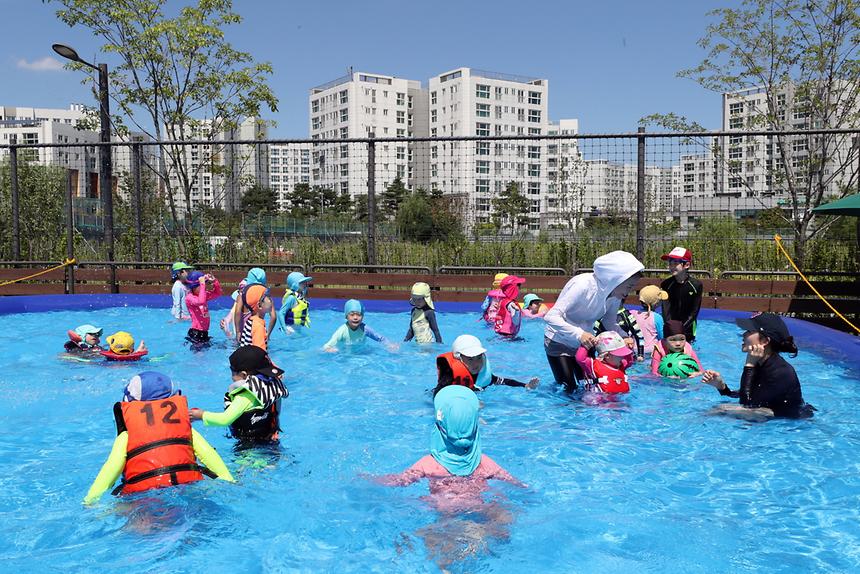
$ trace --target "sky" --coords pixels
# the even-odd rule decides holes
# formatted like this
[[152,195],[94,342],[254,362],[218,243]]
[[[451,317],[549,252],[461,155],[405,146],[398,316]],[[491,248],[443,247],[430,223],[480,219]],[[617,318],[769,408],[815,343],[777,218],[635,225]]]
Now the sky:
[[[721,97],[690,80],[676,77],[678,70],[697,65],[706,54],[696,45],[710,19],[705,13],[714,8],[737,5],[737,0],[531,0],[437,0],[433,2],[378,0],[309,2],[294,0],[234,0],[234,9],[244,21],[226,29],[228,39],[236,49],[249,52],[258,61],[269,61],[275,69],[269,83],[279,101],[278,110],[265,116],[277,123],[268,133],[275,138],[308,138],[308,89],[344,75],[348,68],[426,82],[432,76],[460,66],[549,79],[549,118],[578,118],[581,133],[628,133],[636,130],[640,117],[654,113],[676,112],[713,130],[721,127]],[[85,60],[117,64],[117,57],[99,52],[100,42],[82,27],[70,28],[55,18],[59,3],[34,0],[0,0],[0,11],[5,19],[0,45],[0,105],[66,109],[71,102],[95,105],[91,91],[80,83],[80,72],[67,71],[50,47],[54,42],[73,46]],[[176,0],[168,3],[179,7],[189,2]]]

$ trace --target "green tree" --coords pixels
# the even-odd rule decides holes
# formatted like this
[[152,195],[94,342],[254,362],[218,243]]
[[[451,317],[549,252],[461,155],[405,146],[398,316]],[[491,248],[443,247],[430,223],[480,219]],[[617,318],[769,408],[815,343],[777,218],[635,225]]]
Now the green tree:
[[396,177],[385,189],[378,203],[378,209],[382,219],[389,221],[393,220],[397,214],[401,204],[405,199],[409,193],[402,181],[400,177]]
[[[732,93],[751,88],[759,89],[762,97],[751,102],[752,115],[746,128],[774,131],[774,162],[769,171],[773,191],[781,192],[788,197],[787,223],[793,230],[796,261],[803,267],[806,242],[826,229],[827,225],[812,226],[813,209],[822,203],[823,198],[835,189],[842,195],[856,187],[858,179],[857,158],[860,147],[852,143],[852,134],[836,133],[793,135],[784,133],[801,128],[810,130],[856,127],[860,118],[860,35],[860,2],[856,0],[744,0],[739,8],[720,8],[709,13],[716,20],[708,26],[698,45],[708,53],[698,66],[679,72],[679,76],[693,79],[706,88],[721,93]],[[670,127],[694,131],[698,128],[675,114],[656,114],[642,119]],[[726,160],[718,145],[715,154],[729,170],[736,164]]]
[[493,210],[492,220],[497,230],[509,226],[512,232],[515,234],[519,227],[528,224],[530,220],[529,215],[529,200],[520,191],[519,184],[512,180],[501,193],[491,201]]
[[[64,240],[66,226],[65,197],[67,171],[59,167],[47,166],[19,157],[17,164],[18,194],[19,200],[19,225],[21,257],[27,260],[60,260],[65,254],[65,244]],[[11,205],[11,166],[8,156],[0,166],[0,240],[2,244],[0,251],[5,259],[11,259],[12,220]]]
[[364,222],[367,221],[368,213],[368,198],[366,194],[358,195],[354,198],[353,210],[352,212],[355,220]]
[[308,183],[299,183],[294,186],[294,190],[290,197],[290,215],[295,218],[311,218],[317,215],[319,208],[319,203],[317,200],[315,188],[313,190]]
[[[226,40],[225,27],[241,23],[241,17],[232,11],[232,0],[199,0],[196,4],[169,11],[173,16],[165,15],[167,0],[52,0],[64,7],[57,11],[58,18],[71,27],[82,27],[102,41],[102,51],[115,56],[120,62],[111,64],[110,89],[112,98],[127,121],[157,141],[197,139],[215,142],[223,132],[233,130],[246,118],[260,118],[264,106],[274,112],[278,101],[266,82],[273,69],[268,63],[255,63],[249,53],[237,50]],[[198,163],[188,161],[185,146],[160,144],[159,167],[155,172],[163,189],[175,224],[191,219],[191,192],[195,178],[204,168],[217,173],[225,167],[217,160],[224,147],[213,143],[212,154]],[[182,218],[177,211],[176,193],[183,193],[187,210]],[[69,66],[93,73],[80,64]]]
[[249,215],[272,214],[278,211],[277,204],[277,196],[274,190],[259,184],[255,184],[247,190],[242,197],[240,211],[244,214]]
[[419,188],[415,192],[408,194],[401,204],[396,216],[395,220],[400,236],[407,240],[428,243],[432,241],[445,241],[453,239],[462,234],[462,225],[459,219],[455,215],[447,198],[440,194],[430,195],[424,190]]

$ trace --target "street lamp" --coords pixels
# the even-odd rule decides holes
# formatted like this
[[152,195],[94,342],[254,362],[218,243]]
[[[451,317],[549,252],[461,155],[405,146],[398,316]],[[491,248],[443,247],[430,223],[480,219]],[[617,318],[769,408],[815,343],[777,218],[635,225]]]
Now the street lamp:
[[111,290],[116,291],[114,259],[114,238],[112,184],[112,151],[109,144],[111,140],[110,125],[108,74],[107,65],[103,63],[97,65],[83,60],[73,48],[62,44],[53,44],[52,49],[59,55],[69,60],[83,64],[97,71],[99,80],[100,134],[99,159],[100,166],[99,175],[99,192],[103,199],[105,212],[105,240],[108,252],[108,260],[111,264]]

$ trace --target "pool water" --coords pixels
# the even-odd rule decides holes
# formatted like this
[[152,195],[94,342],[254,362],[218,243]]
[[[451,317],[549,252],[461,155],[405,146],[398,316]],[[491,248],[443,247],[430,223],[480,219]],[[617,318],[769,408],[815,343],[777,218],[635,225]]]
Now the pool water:
[[[214,348],[195,354],[181,343],[189,324],[172,322],[167,309],[123,307],[88,311],[58,311],[0,316],[0,381],[5,399],[0,405],[0,558],[5,572],[339,572],[436,572],[441,564],[454,572],[844,572],[860,570],[860,436],[857,370],[836,352],[826,356],[803,349],[792,362],[801,377],[805,398],[819,409],[814,419],[749,423],[708,414],[713,405],[730,400],[700,382],[670,384],[644,374],[644,365],[631,371],[632,392],[618,403],[589,407],[556,389],[542,349],[542,322],[525,323],[520,342],[499,341],[473,314],[439,313],[439,326],[448,345],[458,333],[474,333],[487,343],[495,373],[524,380],[537,375],[543,380],[537,391],[496,386],[480,395],[484,451],[529,486],[525,489],[493,482],[484,508],[460,517],[439,514],[428,501],[426,480],[405,488],[383,487],[367,477],[401,471],[428,452],[436,355],[450,347],[404,344],[394,353],[371,341],[359,352],[323,353],[321,347],[343,318],[339,311],[314,310],[309,334],[288,338],[276,331],[269,351],[288,372],[285,379],[292,395],[284,401],[281,444],[278,448],[238,451],[220,428],[197,426],[233,471],[238,484],[210,480],[121,499],[106,494],[93,508],[80,503],[110,449],[115,433],[112,410],[130,376],[141,370],[163,370],[179,384],[191,405],[218,411],[229,380],[228,349],[216,325],[224,311],[213,311]],[[105,335],[124,329],[147,341],[151,357],[137,365],[72,362],[59,358],[66,330],[85,322],[105,327]],[[696,347],[705,367],[718,369],[735,389],[743,361],[737,327],[729,322],[703,321]],[[408,313],[367,312],[366,323],[392,340],[400,341],[408,328]]]

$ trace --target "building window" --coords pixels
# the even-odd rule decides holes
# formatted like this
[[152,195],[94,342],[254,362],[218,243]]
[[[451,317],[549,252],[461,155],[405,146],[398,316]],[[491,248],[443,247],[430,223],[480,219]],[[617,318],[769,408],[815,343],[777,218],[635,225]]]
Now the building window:
[[476,163],[476,174],[489,174],[490,170],[490,162],[485,160],[477,160]]
[[501,100],[502,98],[502,88],[497,86],[496,88],[495,86],[495,99],[497,100]]
[[541,112],[540,110],[536,110],[530,109],[529,112],[528,121],[534,123],[540,123],[541,119]]
[[396,149],[396,159],[401,160],[405,160],[406,158],[405,147],[403,146],[397,146]]
[[490,136],[490,125],[487,123],[482,123],[478,122],[480,123],[476,123],[476,136]]
[[318,113],[319,111],[319,100],[312,100],[312,113]]
[[540,195],[540,182],[528,182],[527,187],[527,193],[530,195]]
[[339,93],[340,100],[340,104],[344,104],[348,103],[348,90],[344,90]]
[[476,97],[481,98],[490,98],[490,86],[488,85],[476,84]]
[[432,91],[430,100],[431,105],[433,105],[437,104],[437,93],[436,91]]
[[476,142],[476,155],[490,155],[490,142]]
[[398,93],[400,92],[396,93],[396,105],[400,106],[405,105],[405,94],[403,93]]
[[743,128],[743,117],[731,117],[729,123],[729,128],[732,129],[739,129]]
[[490,186],[489,185],[489,180],[485,179],[475,179],[476,185],[475,189],[476,193],[489,193]]
[[340,110],[340,122],[344,122],[348,121],[348,109],[344,109]]
[[397,114],[396,121],[397,123],[401,124],[405,123],[405,111],[397,111],[396,114]]
[[479,117],[490,118],[490,105],[488,104],[476,103],[476,116]]
[[541,105],[541,92],[535,92],[529,91],[528,99],[528,103],[532,105]]
[[731,103],[729,106],[729,115],[737,115],[743,113],[743,109],[744,105],[743,102],[739,102],[735,103]]
[[541,155],[541,153],[540,146],[528,146],[528,157],[531,159],[540,159]]
[[529,177],[539,177],[540,175],[540,164],[529,164],[528,171],[528,173]]

